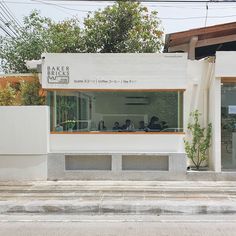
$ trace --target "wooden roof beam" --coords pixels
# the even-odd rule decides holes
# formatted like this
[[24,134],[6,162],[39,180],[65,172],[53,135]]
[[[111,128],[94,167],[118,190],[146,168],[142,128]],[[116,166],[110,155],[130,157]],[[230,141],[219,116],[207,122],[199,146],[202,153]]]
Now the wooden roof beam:
[[193,36],[190,41],[189,43],[188,54],[188,59],[193,60],[195,59],[195,51],[196,45],[198,41],[198,36]]
[[174,40],[183,38],[190,37],[196,35],[201,35],[213,33],[219,32],[217,33],[222,33],[223,31],[234,30],[236,29],[236,22],[231,22],[233,23],[229,23],[217,25],[200,28],[194,29],[189,30],[180,32],[174,33],[169,34],[169,38],[170,40]]
[[[236,34],[232,35],[231,35],[219,37],[213,38],[202,40],[198,40],[196,43],[195,48],[197,48],[212,45],[220,44],[222,43],[233,42],[235,41],[236,43]],[[170,46],[168,49],[168,52],[174,52],[181,51],[188,52],[189,50],[189,44],[187,43],[183,44],[177,45],[174,46]]]
[[231,35],[225,36],[213,38],[208,39],[200,40],[197,42],[196,47],[203,47],[205,46],[218,44],[223,43],[236,41],[236,34]]

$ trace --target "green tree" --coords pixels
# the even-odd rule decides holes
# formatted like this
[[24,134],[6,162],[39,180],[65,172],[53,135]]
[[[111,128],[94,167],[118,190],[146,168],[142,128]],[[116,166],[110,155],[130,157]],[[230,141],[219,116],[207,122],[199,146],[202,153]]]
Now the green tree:
[[160,25],[160,22],[157,16],[157,12],[153,12],[149,13],[147,8],[136,2],[124,1],[117,1],[114,5],[106,7],[104,10],[97,11],[93,14],[89,14],[84,21],[84,39],[86,52],[118,53],[127,53],[125,52],[134,53],[150,53],[159,52],[163,46],[162,42],[163,31]]
[[15,99],[16,97],[16,91],[11,87],[9,83],[8,83],[6,87],[2,89],[0,89],[0,106],[5,106],[16,105]]
[[81,37],[80,38],[81,29],[80,31],[79,21],[76,19],[71,19],[67,20],[57,23],[53,22],[50,18],[40,16],[38,11],[33,11],[30,15],[24,18],[24,26],[18,31],[18,36],[11,38],[8,36],[0,38],[0,52],[1,64],[2,70],[6,73],[20,73],[29,72],[25,65],[25,60],[40,59],[43,52],[79,52],[81,43],[80,41]]
[[39,90],[41,87],[41,86],[38,80],[36,80],[34,81],[27,82],[25,81],[21,82],[20,89],[20,95],[21,105],[45,105],[45,98],[41,96],[39,96]]
[[42,17],[37,11],[33,11],[30,15],[24,18],[24,26],[18,31],[18,36],[14,38],[7,37],[0,37],[0,48],[1,68],[6,73],[23,73],[28,71],[25,65],[25,60],[40,59],[43,52],[53,53],[70,52],[91,52],[114,53],[136,52],[151,53],[158,52],[162,49],[163,42],[162,38],[163,32],[156,12],[149,13],[147,8],[136,2],[124,1],[119,1],[107,7],[103,10],[99,10],[94,13],[89,14],[84,20],[84,26],[82,29],[77,18],[70,19],[57,23],[46,17]]

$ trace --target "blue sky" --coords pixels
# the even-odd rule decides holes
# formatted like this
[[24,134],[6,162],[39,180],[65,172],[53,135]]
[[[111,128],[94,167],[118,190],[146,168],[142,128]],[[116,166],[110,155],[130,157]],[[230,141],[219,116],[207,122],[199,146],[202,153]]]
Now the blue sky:
[[[155,10],[159,12],[159,17],[161,20],[165,33],[169,33],[187,30],[193,28],[204,27],[206,22],[206,26],[236,21],[236,3],[209,3],[208,6],[207,21],[206,18],[206,3],[142,3],[147,6],[149,10]],[[4,0],[10,10],[19,21],[22,21],[23,16],[27,15],[34,9],[40,10],[41,14],[52,18],[57,21],[76,16],[82,21],[89,11],[92,11],[103,8],[113,2],[89,2],[67,1],[55,1],[33,0]]]

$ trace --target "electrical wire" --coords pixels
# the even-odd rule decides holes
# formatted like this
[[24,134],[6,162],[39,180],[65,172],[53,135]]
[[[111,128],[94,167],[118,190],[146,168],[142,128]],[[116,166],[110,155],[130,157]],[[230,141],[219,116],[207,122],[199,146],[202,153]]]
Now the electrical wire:
[[[4,28],[7,31],[11,30],[14,35],[18,31],[21,26],[19,21],[14,16],[11,12],[7,5],[8,3],[21,4],[41,4],[53,6],[57,7],[61,11],[66,14],[73,16],[75,16],[63,9],[70,11],[83,12],[87,13],[92,11],[87,10],[83,10],[70,7],[67,7],[73,5],[83,7],[105,7],[115,2],[104,0],[106,1],[93,1],[98,3],[90,5],[89,4],[85,5],[80,3],[81,0],[77,0],[77,4],[70,3],[76,1],[67,1],[71,4],[65,3],[65,1],[55,0],[51,0],[50,2],[41,0],[30,0],[33,2],[20,1],[22,2],[10,1],[0,1],[0,6],[5,14],[1,13],[1,15],[4,19],[0,20],[5,24],[0,28]],[[209,6],[208,4],[226,4],[231,8],[225,8],[228,9],[236,8],[236,6],[231,4],[236,3],[236,0],[223,1],[219,0],[214,1],[204,0],[198,0],[200,1],[192,0],[149,0],[145,1],[139,1],[145,3],[148,7],[159,8],[164,7],[168,8],[172,8],[203,9],[201,6],[197,7],[193,7],[197,4],[201,4],[206,3],[206,16],[180,17],[158,17],[162,20],[184,20],[201,19],[205,19],[205,27],[207,23],[207,19],[212,18],[211,19],[236,17],[236,15],[212,16],[208,16]],[[14,22],[14,28],[12,29],[9,22]],[[87,2],[93,2],[88,0],[83,0]],[[212,11],[218,8],[211,8]],[[59,2],[57,4],[51,2]],[[98,5],[102,3],[104,5]],[[224,9],[221,6],[220,9]],[[8,27],[8,29],[5,28]]]
[[208,3],[206,3],[206,11],[205,24],[205,28],[207,24],[208,11],[210,9],[208,7]]
[[13,28],[10,20],[9,22],[9,18],[8,20],[0,11],[0,20],[2,21],[3,25],[2,27],[7,28],[9,29],[7,30],[10,30],[16,37],[18,32],[14,29],[14,26]]
[[49,3],[44,1],[36,0],[31,0],[33,1],[41,3],[46,5],[50,5],[54,6],[68,10],[71,10],[79,12],[90,12],[87,10],[81,10],[73,8],[71,8],[67,7],[52,3]]
[[[79,3],[70,3],[69,5],[72,6],[77,6],[92,7],[96,7],[107,6],[107,4],[113,4],[114,2],[105,3],[101,2],[97,2],[97,4],[81,4],[81,2],[77,2]],[[18,1],[4,1],[7,3],[19,4],[34,5],[41,4],[36,2],[32,1],[34,2]],[[60,5],[66,5],[68,6],[68,3],[66,3],[60,2]]]
[[[151,2],[152,4],[153,2],[160,3],[212,3],[210,2],[217,3],[229,3],[236,2],[236,0],[136,0],[136,2],[145,3]],[[68,2],[78,1],[79,3],[80,1],[87,2],[101,2],[101,0],[68,0]],[[52,2],[61,2],[66,0],[49,0]],[[110,0],[102,0],[102,2],[110,2]]]
[[[88,11],[80,10],[73,8],[65,7],[57,4],[51,3],[46,2],[41,0],[30,0],[36,2],[37,2],[48,5],[55,5],[55,6],[63,8],[69,10],[84,12],[90,12]],[[205,18],[205,22],[207,18],[207,16],[203,16],[205,17],[187,17],[181,18],[180,16],[180,18],[164,17],[163,18],[159,17],[160,19],[171,20],[179,20],[196,19],[200,19]],[[224,18],[235,17],[236,15],[228,15],[226,16],[213,16],[209,18]],[[208,14],[208,10],[207,10],[207,14]],[[208,2],[207,0],[207,3],[205,3],[208,4]],[[208,9],[208,5],[207,6]],[[236,4],[236,1],[235,2]]]
[[14,35],[10,34],[12,33],[10,32],[9,31],[5,26],[6,25],[2,25],[0,22],[0,29],[2,29],[9,37],[14,38]]
[[[160,19],[171,20],[186,20],[191,19],[189,20],[194,19],[204,19],[207,17],[205,16],[199,16],[194,17],[184,17],[180,18],[168,17],[159,17]],[[224,18],[236,17],[236,15],[229,15],[225,16],[208,16],[208,20],[210,17],[211,19]]]
[[19,30],[19,28],[18,30],[19,25],[16,20],[15,18],[6,7],[3,3],[4,2],[0,2],[0,8],[2,11],[0,13],[1,17],[1,21],[4,23],[5,27],[7,27],[15,36],[19,36],[18,34]]
[[[177,18],[173,17],[159,17],[160,19],[169,20],[183,20],[194,19],[198,19],[215,18],[224,18],[235,17],[236,15],[228,15],[224,16],[213,16],[207,17],[209,16],[191,17],[175,17]],[[30,0],[36,2],[37,2],[48,5],[54,5],[59,6],[65,9],[70,10],[78,11],[82,11],[83,10],[79,10],[74,8],[63,7],[57,4],[50,3],[40,0]],[[204,1],[207,2],[206,4],[208,4],[209,1]],[[86,11],[84,12],[88,12],[90,11]],[[236,4],[236,1],[235,2]]]
[[10,23],[4,21],[4,20],[0,15],[0,21],[4,24],[5,28],[7,28],[16,36],[18,36],[17,32],[13,29],[9,26],[11,26]]
[[23,26],[21,24],[11,11],[5,2],[6,1],[2,1],[2,5],[5,9],[10,17],[14,20],[17,25],[21,28]]
[[[149,4],[148,2],[145,3],[147,7],[154,8],[156,7],[161,8],[178,8],[183,9],[181,8],[194,9],[203,9],[206,7],[204,6],[192,7],[196,4],[192,5],[188,4],[183,5],[183,3],[181,3],[175,2],[178,3],[177,5],[170,2],[168,5],[168,2],[164,3],[164,4],[166,5],[162,5],[163,3],[153,3]],[[27,2],[23,1],[19,2],[13,1],[5,1],[5,3],[10,4],[29,5],[38,5],[42,4],[42,0],[41,2]],[[79,3],[74,3],[76,4],[70,3],[69,5],[71,6],[90,7],[104,7],[108,6],[108,4],[104,5],[105,4],[101,2],[102,5],[97,4],[97,5],[92,4],[88,5],[83,4]],[[213,10],[216,9],[227,9],[236,8],[236,6],[226,2],[222,2],[223,4],[227,4],[228,7],[221,7],[217,8],[217,7],[212,8]],[[60,3],[56,5],[62,5],[60,6],[66,5],[68,6],[68,3]],[[212,2],[208,2],[212,4],[216,4],[218,3]],[[44,2],[45,4],[45,1]]]

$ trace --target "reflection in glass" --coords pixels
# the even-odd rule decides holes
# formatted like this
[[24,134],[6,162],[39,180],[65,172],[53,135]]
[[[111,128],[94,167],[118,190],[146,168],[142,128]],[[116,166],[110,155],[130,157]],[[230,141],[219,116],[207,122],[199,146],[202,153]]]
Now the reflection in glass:
[[236,83],[223,83],[221,87],[221,159],[222,169],[235,169],[236,167]]
[[51,131],[58,132],[89,132],[105,132],[109,131],[116,132],[161,132],[174,132],[183,131],[183,91],[143,92],[87,92],[55,91],[53,92],[48,92],[48,103],[50,107],[51,119]]

